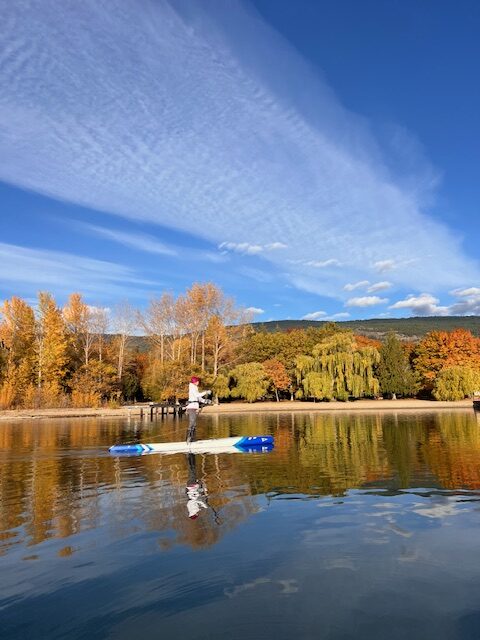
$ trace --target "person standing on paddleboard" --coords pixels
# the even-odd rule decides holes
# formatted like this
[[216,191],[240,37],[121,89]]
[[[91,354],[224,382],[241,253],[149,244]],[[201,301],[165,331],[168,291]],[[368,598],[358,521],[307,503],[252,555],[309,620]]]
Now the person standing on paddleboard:
[[189,420],[186,442],[188,444],[194,441],[197,419],[201,404],[209,404],[205,397],[205,396],[210,394],[210,391],[200,392],[198,388],[200,381],[199,377],[193,376],[190,381],[189,386],[189,395],[186,410]]

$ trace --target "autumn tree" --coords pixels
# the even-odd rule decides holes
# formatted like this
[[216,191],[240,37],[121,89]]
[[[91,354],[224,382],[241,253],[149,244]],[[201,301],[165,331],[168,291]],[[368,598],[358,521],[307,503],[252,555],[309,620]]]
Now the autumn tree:
[[274,390],[277,402],[279,402],[279,390],[283,391],[289,388],[291,381],[284,364],[274,357],[263,362],[262,364]]
[[15,296],[10,300],[5,300],[0,309],[0,313],[2,320],[0,324],[0,408],[8,408],[17,403],[21,402],[28,387],[34,383],[35,379],[35,322],[33,309],[23,300]]
[[38,296],[38,304],[35,339],[37,386],[42,392],[48,405],[49,401],[56,402],[58,397],[63,390],[67,372],[68,356],[68,341],[66,327],[61,309],[56,304],[52,295],[41,291]]
[[145,331],[153,347],[158,349],[159,359],[162,364],[166,359],[174,360],[176,355],[173,346],[174,341],[179,337],[179,312],[174,298],[170,293],[164,292],[159,298],[150,300],[149,304],[145,312],[139,315],[139,321],[140,325]]
[[72,364],[76,362],[77,364],[76,368],[82,365],[88,366],[95,340],[95,334],[93,324],[93,314],[91,308],[83,301],[81,293],[74,293],[69,296],[68,302],[63,309],[63,314],[68,334],[68,337],[72,352]]
[[96,360],[92,360],[87,364],[82,365],[74,374],[71,381],[72,392],[71,395],[71,402],[74,407],[100,407],[104,401],[113,399],[118,397],[118,382],[116,369],[113,365]]
[[396,336],[392,331],[387,337],[380,349],[380,359],[377,369],[377,376],[379,381],[381,393],[395,398],[397,394],[405,396],[414,395],[416,391],[416,381],[408,359],[407,354],[400,340]]
[[117,375],[118,381],[122,379],[128,345],[136,328],[138,316],[133,308],[126,300],[116,305],[114,311],[113,322],[113,326],[115,333],[114,343],[116,352],[116,361]]
[[412,355],[414,369],[420,377],[421,382],[426,389],[432,389],[436,378],[443,369],[458,366],[469,367],[475,370],[480,367],[480,339],[473,336],[469,331],[462,329],[457,329],[451,332],[441,331],[434,331],[427,334],[417,345]]

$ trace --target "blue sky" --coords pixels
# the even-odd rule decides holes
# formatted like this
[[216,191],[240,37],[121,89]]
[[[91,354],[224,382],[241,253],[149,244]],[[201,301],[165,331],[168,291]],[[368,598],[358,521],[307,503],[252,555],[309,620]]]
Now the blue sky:
[[472,0],[340,0],[336,2],[301,0],[256,0],[248,3],[229,0],[92,0],[59,2],[52,0],[1,1],[4,23],[0,37],[0,299],[16,294],[32,300],[38,290],[50,290],[62,303],[70,291],[82,291],[90,304],[108,306],[125,299],[140,307],[165,290],[178,294],[195,281],[214,281],[261,320],[290,318],[343,319],[421,315],[480,314],[480,263],[476,230],[480,197],[480,91],[478,78],[480,6]]

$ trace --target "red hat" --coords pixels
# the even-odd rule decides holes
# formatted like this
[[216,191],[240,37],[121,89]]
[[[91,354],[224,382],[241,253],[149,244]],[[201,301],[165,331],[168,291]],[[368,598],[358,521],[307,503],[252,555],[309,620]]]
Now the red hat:
[[194,376],[192,376],[190,382],[195,384],[200,382],[200,379],[198,377]]

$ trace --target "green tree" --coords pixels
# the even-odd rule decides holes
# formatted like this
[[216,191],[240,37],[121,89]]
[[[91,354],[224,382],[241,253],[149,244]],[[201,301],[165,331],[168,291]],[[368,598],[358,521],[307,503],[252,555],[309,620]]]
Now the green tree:
[[468,367],[454,366],[443,369],[436,377],[433,388],[433,395],[436,400],[445,401],[452,401],[461,400],[472,395],[480,386],[480,371]]
[[[302,356],[296,359],[297,375],[303,388],[303,397],[309,397],[306,390],[311,391],[313,387],[318,392],[326,390],[323,382],[327,377],[332,381],[333,389],[333,397],[339,400],[347,400],[351,396],[358,398],[366,396],[374,396],[378,394],[379,386],[378,381],[374,374],[374,368],[380,357],[377,349],[370,346],[358,346],[351,332],[337,332],[326,337],[313,348],[311,356]],[[315,372],[326,378],[307,378],[307,373]]]
[[222,374],[218,374],[214,380],[212,387],[213,395],[214,393],[215,403],[219,399],[227,398],[230,396],[229,379],[226,375]]
[[395,398],[397,394],[405,396],[414,395],[417,389],[414,374],[410,366],[407,355],[400,340],[396,337],[395,333],[390,332],[380,350],[380,359],[377,369],[377,376],[379,381],[381,393]]
[[255,362],[250,362],[244,364],[238,365],[231,371],[231,378],[235,381],[235,385],[231,392],[232,397],[244,398],[248,402],[253,402],[263,397],[267,392],[270,382],[269,378],[262,364]]

